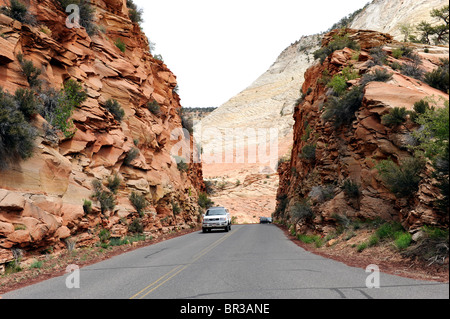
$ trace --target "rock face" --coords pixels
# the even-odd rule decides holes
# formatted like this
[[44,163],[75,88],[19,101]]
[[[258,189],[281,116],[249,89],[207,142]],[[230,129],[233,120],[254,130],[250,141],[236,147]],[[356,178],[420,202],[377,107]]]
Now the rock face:
[[355,29],[373,30],[391,34],[396,40],[401,41],[405,38],[401,31],[401,26],[408,25],[416,25],[423,21],[434,23],[433,19],[430,15],[431,10],[442,7],[448,3],[448,1],[442,0],[374,0],[354,20],[349,27]]
[[[195,127],[198,134],[197,141],[201,141],[202,147],[206,154],[219,150],[223,152],[246,150],[260,144],[261,140],[251,139],[237,139],[227,140],[225,133],[228,130],[238,130],[244,133],[246,129],[269,128],[276,128],[279,139],[278,156],[283,157],[292,147],[294,119],[293,114],[296,102],[301,96],[301,91],[306,70],[314,64],[313,52],[321,46],[323,34],[305,36],[284,50],[272,66],[254,82],[248,87],[221,106],[211,114],[205,118]],[[433,23],[430,13],[431,9],[442,7],[446,4],[446,0],[421,1],[407,0],[374,0],[354,19],[351,28],[370,30],[393,34],[394,39],[402,40],[403,36],[399,29],[402,24],[416,24],[423,20]],[[257,174],[267,169],[267,164],[259,161],[251,164],[241,164],[235,163],[204,164],[204,172],[206,176],[213,178],[217,176],[226,177],[231,175],[233,180],[238,179],[242,181],[249,175]],[[238,202],[243,202],[239,197],[235,197],[233,204],[240,213],[247,211],[251,219],[255,215],[253,210],[248,210],[245,202],[239,206]],[[254,196],[257,190],[253,189],[248,190],[240,186],[240,195]],[[259,198],[264,197],[272,199],[276,197],[275,193],[268,195],[266,189],[261,189]],[[214,129],[214,134],[201,134],[208,129]],[[269,210],[264,210],[263,215],[267,215]],[[231,201],[223,201],[223,206]],[[221,197],[215,201],[221,203]],[[264,180],[265,174],[260,179]],[[366,35],[371,36],[370,31]]]
[[[130,224],[139,217],[146,233],[156,236],[163,231],[196,226],[198,219],[198,193],[204,189],[201,164],[190,164],[188,171],[180,171],[171,156],[171,150],[178,140],[171,140],[171,132],[181,128],[180,97],[173,91],[177,84],[176,78],[163,62],[153,58],[149,51],[148,41],[138,25],[129,19],[125,0],[105,1],[90,1],[95,9],[95,22],[101,31],[90,37],[84,28],[65,28],[66,15],[56,1],[50,0],[38,1],[32,0],[27,2],[29,10],[38,20],[37,26],[26,25],[0,14],[0,87],[12,94],[19,88],[27,88],[28,84],[16,56],[21,53],[42,71],[41,79],[43,88],[60,89],[66,80],[73,79],[83,84],[89,97],[72,115],[76,130],[73,138],[49,135],[46,121],[39,114],[32,122],[39,132],[32,159],[16,163],[8,169],[0,171],[0,265],[12,259],[12,249],[33,250],[64,247],[64,238],[77,238],[78,245],[90,245],[98,241],[98,229],[108,229],[115,238],[126,235]],[[92,180],[104,181],[115,173],[120,177],[121,183],[115,199],[116,205],[113,210],[104,214],[100,213],[99,205],[94,199],[92,208],[88,213],[83,207],[84,200],[89,200],[93,192]],[[143,195],[150,204],[141,218],[128,198],[133,191]],[[125,111],[125,118],[119,123],[104,106],[108,99],[116,99]],[[154,115],[144,106],[154,99],[161,106],[160,114]],[[124,161],[128,152],[135,148],[139,150],[138,156],[129,164]],[[120,38],[127,48],[124,53],[114,44]],[[178,205],[182,210],[174,214],[173,206]]]
[[[297,204],[309,199],[314,213],[311,221],[300,222],[299,227],[304,231],[313,230],[326,233],[336,225],[337,217],[369,219],[379,218],[389,221],[395,220],[401,221],[404,227],[412,231],[424,225],[448,225],[447,217],[440,214],[433,208],[432,200],[439,197],[439,192],[429,178],[424,178],[416,195],[412,201],[398,200],[384,185],[375,166],[381,161],[389,158],[399,161],[412,155],[407,147],[411,132],[418,128],[411,123],[395,128],[385,126],[381,121],[381,117],[395,107],[404,107],[408,110],[413,110],[414,103],[431,96],[437,101],[437,107],[443,107],[443,100],[448,100],[448,95],[418,80],[405,75],[387,65],[375,65],[369,49],[381,45],[388,56],[389,65],[400,65],[409,62],[408,58],[395,59],[391,54],[393,49],[400,47],[405,44],[395,42],[389,35],[370,31],[347,29],[348,37],[359,43],[362,49],[359,54],[348,48],[334,52],[323,63],[317,62],[307,70],[302,90],[305,94],[304,100],[296,107],[294,115],[295,122],[293,146],[290,159],[279,166],[280,181],[276,218],[287,221],[291,216],[291,209]],[[349,90],[360,83],[362,75],[373,73],[377,69],[383,69],[392,74],[392,78],[386,82],[369,82],[364,87],[364,98],[354,120],[351,124],[336,129],[331,122],[323,120],[324,106],[331,93],[323,81],[324,73],[330,77],[342,72],[345,67],[358,74],[359,79],[348,81]],[[436,53],[424,53],[424,45],[410,46],[420,56],[421,66],[425,72],[437,68],[436,61],[448,55],[448,48],[433,48]],[[348,198],[341,187],[346,180],[351,180],[359,184],[361,195],[358,199]],[[315,145],[315,154],[307,159],[302,154],[306,145]],[[328,43],[330,38],[338,31],[333,31],[324,37],[324,45]]]

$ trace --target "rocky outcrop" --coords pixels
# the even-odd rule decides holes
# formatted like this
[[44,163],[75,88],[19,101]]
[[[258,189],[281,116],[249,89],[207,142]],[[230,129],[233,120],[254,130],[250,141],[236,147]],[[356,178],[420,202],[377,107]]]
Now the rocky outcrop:
[[[66,80],[73,79],[81,83],[87,91],[88,98],[72,115],[76,130],[72,138],[51,134],[45,119],[38,115],[32,121],[38,132],[33,157],[29,160],[18,162],[8,169],[0,171],[0,265],[13,259],[12,250],[16,248],[28,251],[63,248],[65,238],[75,238],[79,246],[88,246],[98,241],[98,230],[108,229],[115,238],[128,234],[128,226],[139,217],[146,233],[154,236],[179,228],[195,227],[198,221],[198,193],[204,189],[201,164],[190,164],[187,171],[180,171],[171,156],[172,147],[179,141],[171,139],[171,132],[181,128],[180,97],[173,91],[177,84],[176,78],[164,63],[153,58],[149,51],[148,41],[138,25],[130,20],[125,0],[104,1],[100,0],[91,1],[95,9],[95,22],[99,28],[97,35],[89,36],[84,28],[66,28],[65,23],[66,15],[61,9],[57,1],[50,0],[38,1],[32,0],[27,2],[29,10],[38,20],[37,26],[27,26],[0,13],[0,87],[12,94],[19,88],[25,88],[29,86],[16,56],[21,53],[42,71],[40,78],[43,88],[60,89]],[[110,212],[102,213],[94,199],[92,209],[88,212],[83,207],[84,200],[89,200],[93,193],[92,181],[96,179],[104,181],[115,173],[120,177],[121,183],[116,196],[116,207]],[[150,204],[143,215],[139,216],[128,198],[133,191],[143,195]],[[104,106],[108,99],[117,99],[126,114],[120,123]],[[145,104],[154,100],[160,105],[160,112],[156,115],[149,111]],[[132,148],[139,150],[138,156],[129,163],[124,160]],[[119,38],[127,48],[123,52],[114,44]],[[179,213],[173,206],[180,206]]]
[[[407,146],[411,141],[411,132],[418,128],[410,123],[394,128],[383,125],[380,118],[395,107],[404,107],[408,110],[413,110],[414,103],[428,97],[437,101],[437,107],[443,107],[443,100],[448,100],[448,95],[400,72],[390,67],[409,63],[408,58],[394,58],[391,52],[405,44],[394,42],[390,35],[360,30],[346,29],[348,37],[358,42],[362,49],[360,53],[347,48],[333,52],[322,64],[318,61],[307,70],[302,90],[305,97],[295,110],[294,117],[295,121],[293,147],[290,159],[279,166],[280,184],[277,197],[278,203],[275,216],[281,220],[290,220],[291,210],[297,203],[304,203],[307,199],[312,208],[314,217],[299,223],[297,227],[305,231],[317,231],[327,233],[335,228],[338,216],[349,218],[394,220],[401,221],[405,228],[413,231],[424,225],[446,225],[448,217],[439,213],[433,206],[433,201],[440,196],[439,191],[432,183],[429,172],[424,174],[419,190],[413,200],[407,201],[398,199],[385,187],[375,167],[379,162],[390,158],[399,161],[412,155]],[[332,94],[325,84],[324,76],[332,77],[337,74],[341,74],[345,67],[358,75],[356,79],[348,80],[349,91],[353,87],[361,84],[361,78],[366,74],[382,69],[393,75],[388,82],[369,82],[364,87],[364,98],[354,120],[349,124],[337,129],[332,123],[323,119],[325,104]],[[427,72],[436,68],[438,59],[448,56],[448,48],[435,48],[424,53],[424,46],[410,45],[420,58],[422,69]],[[345,180],[351,180],[359,185],[361,194],[357,199],[348,198],[342,188]],[[369,50],[381,45],[387,56],[388,64],[376,66]],[[304,147],[314,145],[316,154],[308,157],[303,156]],[[328,44],[334,33],[343,31],[334,31],[324,37],[324,45]]]
[[[430,15],[431,10],[448,5],[448,1],[444,0],[374,0],[359,14],[355,18],[349,27],[355,29],[373,30],[385,33],[391,34],[397,41],[404,41],[404,35],[401,31],[401,26],[416,26],[422,21],[426,21],[433,24],[436,22]],[[409,32],[415,33],[413,27]]]

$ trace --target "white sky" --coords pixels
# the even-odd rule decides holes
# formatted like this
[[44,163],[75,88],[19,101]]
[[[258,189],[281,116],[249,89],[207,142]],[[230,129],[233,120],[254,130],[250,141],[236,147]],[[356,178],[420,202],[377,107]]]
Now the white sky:
[[144,9],[144,22],[142,26],[149,40],[156,44],[155,54],[161,54],[166,64],[177,77],[181,102],[184,107],[218,107],[246,88],[270,67],[282,51],[304,35],[309,35],[325,31],[345,16],[363,7],[370,0],[347,0],[343,1],[329,0],[231,0],[224,1],[211,0],[133,0],[138,7]]

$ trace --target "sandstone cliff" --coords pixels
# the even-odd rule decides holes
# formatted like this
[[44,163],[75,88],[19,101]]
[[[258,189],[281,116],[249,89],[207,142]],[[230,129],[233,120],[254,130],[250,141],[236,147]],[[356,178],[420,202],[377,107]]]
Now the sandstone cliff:
[[[406,229],[413,231],[424,225],[448,225],[448,214],[443,214],[434,207],[433,201],[441,196],[432,180],[430,171],[424,172],[418,191],[412,199],[408,200],[398,198],[386,188],[376,168],[382,160],[393,159],[398,162],[410,156],[411,133],[419,127],[409,122],[394,128],[383,124],[381,117],[397,107],[412,111],[415,103],[429,97],[436,101],[436,107],[443,107],[444,100],[448,100],[448,94],[436,89],[413,77],[403,74],[400,66],[411,62],[410,58],[395,56],[391,53],[404,45],[395,41],[390,35],[371,31],[348,29],[344,32],[362,48],[360,52],[346,48],[332,53],[322,63],[318,61],[307,70],[302,90],[305,97],[295,110],[294,143],[290,159],[279,166],[280,181],[276,218],[287,221],[293,217],[293,210],[298,209],[297,216],[301,220],[296,227],[302,232],[315,231],[327,233],[334,229],[339,218],[380,219],[400,221]],[[355,76],[346,80],[347,92],[359,86],[363,88],[361,106],[357,109],[355,118],[345,125],[337,127],[324,118],[327,102],[335,95],[327,84],[336,75],[341,75],[348,71]],[[424,73],[438,67],[440,58],[448,57],[448,48],[436,47],[425,50],[425,46],[407,44],[417,55],[413,57]],[[343,186],[346,181],[352,181],[360,188],[357,196],[348,196]],[[383,81],[362,80],[369,74],[373,74],[377,70],[392,75]],[[323,46],[329,44],[340,31],[335,30],[324,37]],[[375,63],[376,53],[385,55],[385,62]],[[384,51],[371,51],[381,46]]]
[[[84,28],[67,28],[65,24],[66,16],[58,1],[49,0],[39,1],[24,1],[37,22],[29,26],[0,13],[0,87],[11,95],[19,88],[29,87],[17,57],[20,52],[41,71],[42,88],[59,90],[69,78],[78,81],[87,91],[87,100],[75,110],[72,117],[76,130],[74,137],[68,138],[61,134],[49,134],[47,121],[38,114],[31,121],[38,132],[32,158],[17,162],[7,169],[0,171],[0,265],[13,259],[12,249],[18,248],[24,251],[34,251],[64,248],[66,238],[75,239],[78,247],[91,245],[99,241],[98,232],[105,228],[114,238],[129,234],[128,226],[138,219],[146,234],[154,236],[180,228],[196,227],[198,220],[198,193],[204,189],[201,164],[190,164],[187,170],[179,170],[171,157],[171,150],[176,141],[171,140],[171,131],[181,128],[180,99],[174,90],[177,84],[176,78],[164,63],[150,55],[148,41],[137,23],[131,22],[126,0],[95,0],[91,2],[95,10],[94,21],[99,31],[90,37]],[[92,180],[105,181],[116,173],[121,181],[115,200],[115,209],[101,213],[98,201],[90,199],[93,193]],[[140,216],[128,197],[133,192],[144,196],[149,205]],[[124,118],[119,122],[105,107],[106,101],[115,99],[124,110]],[[161,106],[159,112],[151,112],[145,105],[154,100]],[[129,162],[125,159],[132,149],[136,156]],[[83,208],[84,200],[91,200],[94,206]],[[5,5],[8,1],[0,1],[0,6]],[[123,43],[122,49],[116,43]]]

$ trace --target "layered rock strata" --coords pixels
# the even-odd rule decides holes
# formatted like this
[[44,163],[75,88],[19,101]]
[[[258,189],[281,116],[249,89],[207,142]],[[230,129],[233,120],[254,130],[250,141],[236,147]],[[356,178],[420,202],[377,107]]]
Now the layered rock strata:
[[[13,251],[19,249],[26,252],[64,248],[66,238],[77,241],[77,247],[92,245],[99,241],[98,232],[102,229],[108,230],[113,237],[123,237],[129,233],[129,225],[139,218],[146,234],[154,236],[181,228],[196,227],[198,220],[198,193],[204,190],[201,164],[190,164],[187,170],[179,170],[171,155],[172,148],[180,140],[173,140],[171,132],[181,129],[180,98],[175,92],[177,79],[167,66],[150,54],[148,40],[138,25],[130,20],[125,0],[91,1],[95,14],[95,23],[100,31],[90,37],[84,28],[67,28],[65,22],[67,16],[57,1],[49,0],[39,1],[31,0],[26,3],[30,13],[36,17],[37,25],[27,26],[0,13],[0,87],[11,95],[19,88],[29,88],[17,57],[20,53],[41,71],[42,88],[59,90],[68,79],[76,80],[87,90],[88,98],[71,116],[77,131],[71,139],[49,133],[47,121],[39,114],[31,120],[38,132],[32,159],[15,163],[11,168],[0,171],[0,265],[13,260]],[[115,208],[102,214],[98,202],[91,199],[93,192],[92,180],[101,180],[105,186],[107,178],[116,174],[122,179],[115,198]],[[128,198],[133,191],[144,196],[149,204],[141,217]],[[105,108],[106,101],[112,99],[118,101],[126,114],[120,122]],[[145,105],[154,100],[160,105],[160,112],[155,115]],[[138,149],[138,156],[129,163],[125,159],[131,149]],[[94,203],[88,213],[83,207],[85,199]],[[115,44],[119,40],[126,46],[123,52]]]

